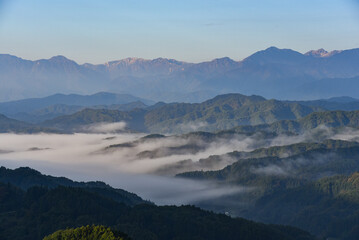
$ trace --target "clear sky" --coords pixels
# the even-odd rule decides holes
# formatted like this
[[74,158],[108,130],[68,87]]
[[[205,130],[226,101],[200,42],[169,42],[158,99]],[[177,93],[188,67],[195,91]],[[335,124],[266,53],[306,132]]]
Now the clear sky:
[[7,53],[28,59],[48,58],[55,55],[63,55],[78,62],[102,63],[128,57],[156,58],[163,57],[193,62],[198,62],[226,56],[240,60],[257,51],[272,46],[292,49],[303,52],[313,49],[324,48],[328,50],[359,48],[359,0],[178,0],[174,1],[152,0],[0,0],[0,53]]

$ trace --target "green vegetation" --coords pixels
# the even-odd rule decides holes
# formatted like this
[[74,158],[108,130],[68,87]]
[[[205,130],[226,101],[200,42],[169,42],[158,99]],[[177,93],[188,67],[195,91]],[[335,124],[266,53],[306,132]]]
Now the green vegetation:
[[110,123],[115,122],[124,121],[128,124],[127,128],[139,131],[144,131],[146,130],[143,124],[144,118],[145,110],[141,109],[137,109],[127,112],[120,111],[116,110],[98,109],[85,109],[83,110],[71,115],[67,115],[56,118],[52,120],[45,121],[42,125],[48,127],[59,129],[65,131],[81,131],[84,126],[89,125],[96,123]]
[[359,173],[356,172],[348,176],[337,176],[324,178],[293,189],[281,190],[271,193],[262,197],[257,201],[255,206],[244,214],[244,216],[261,221],[296,226],[304,229],[324,238],[331,237],[335,239],[352,240],[357,239],[359,232]]
[[93,226],[86,225],[88,226],[84,226],[77,228],[73,229],[60,230],[50,235],[45,237],[43,240],[123,240],[128,239],[125,234],[112,231],[110,228],[107,228],[103,226],[97,226],[91,225]]
[[285,240],[310,240],[314,238],[307,233],[296,228],[261,224],[239,218],[232,218],[225,215],[208,212],[192,206],[183,206],[179,207],[171,206],[158,207],[154,205],[144,204],[129,206],[93,192],[89,192],[87,188],[59,187],[52,189],[37,187],[29,188],[26,192],[9,184],[0,184],[0,239],[11,240],[23,239],[34,240],[40,239],[60,229],[75,228],[88,225],[100,225],[109,226],[113,229],[126,233],[131,239],[157,239],[161,240],[190,239],[206,240],[225,239],[237,239],[250,240],[254,239]]
[[355,127],[359,126],[359,111],[353,111],[349,112],[341,111],[325,111],[321,108],[301,105],[297,103],[282,102],[275,100],[267,100],[258,96],[246,96],[238,94],[227,94],[218,96],[212,99],[199,104],[179,103],[169,104],[165,104],[158,107],[145,109],[137,109],[127,112],[115,110],[95,109],[86,109],[71,115],[63,116],[44,122],[42,126],[65,130],[69,131],[78,130],[81,126],[101,122],[111,122],[124,121],[128,123],[128,128],[137,131],[145,131],[159,133],[176,133],[189,132],[195,129],[206,131],[213,131],[222,130],[238,132],[254,132],[263,131],[279,133],[303,133],[304,131],[313,129],[323,125],[329,127]]
[[[212,155],[207,158],[200,159],[199,161],[193,161],[189,160],[180,162],[166,167],[167,171],[172,168],[174,173],[180,176],[187,176],[189,170],[190,171],[198,171],[200,170],[205,171],[220,167],[224,168],[226,166],[240,161],[244,165],[248,163],[248,159],[263,159],[263,166],[270,165],[267,161],[270,157],[284,158],[301,154],[313,151],[313,154],[317,153],[321,154],[324,152],[328,152],[339,150],[339,149],[359,147],[359,143],[337,140],[324,140],[323,142],[305,143],[299,143],[282,146],[276,146],[265,148],[261,148],[248,152],[236,151],[221,155]],[[159,151],[146,151],[147,157],[151,157]],[[168,155],[172,153],[167,147],[166,150],[166,154]],[[252,161],[253,166],[257,160]],[[260,140],[265,140],[265,137]],[[279,165],[277,170],[280,170]],[[182,175],[178,173],[185,173]],[[283,175],[286,172],[282,172]]]
[[28,167],[24,167],[18,168],[14,170],[8,169],[4,167],[0,167],[0,182],[4,183],[8,183],[16,186],[24,190],[37,186],[45,187],[51,189],[61,186],[74,187],[86,189],[86,191],[93,192],[105,197],[113,200],[117,202],[132,206],[133,205],[146,203],[151,204],[149,201],[145,201],[135,194],[125,191],[121,189],[116,189],[102,182],[76,182],[66,178],[62,177],[56,177],[44,175],[37,171]]
[[[340,239],[353,240],[357,239],[359,222],[359,173],[354,171],[359,171],[359,146],[357,142],[351,142],[336,140],[327,140],[320,143],[301,143],[285,146],[279,146],[255,150],[251,152],[235,152],[227,154],[238,161],[218,171],[197,171],[180,174],[177,176],[202,180],[214,180],[221,184],[242,186],[249,187],[248,192],[231,196],[224,196],[210,202],[205,202],[198,203],[199,206],[220,211],[227,211],[235,215],[267,223],[287,224],[301,228],[323,238],[331,237]],[[211,156],[210,158],[200,160],[204,162],[221,158],[221,156]]]
[[348,111],[350,112],[342,111],[327,111],[323,112],[316,112],[312,113],[307,116],[297,120],[284,120],[275,122],[271,124],[265,124],[253,126],[239,126],[231,131],[244,132],[250,132],[265,131],[274,132],[278,134],[291,132],[292,133],[302,133],[308,130],[311,130],[321,126],[325,126],[327,127],[334,128],[349,127],[358,128],[359,124],[359,111]]
[[201,130],[219,130],[228,129],[240,125],[253,125],[273,122],[284,119],[297,119],[315,111],[322,110],[322,109],[304,106],[294,103],[286,103],[274,100],[267,100],[259,96],[246,96],[239,94],[228,94],[224,95],[220,95],[214,98],[199,104],[185,104],[181,103],[165,105],[147,113],[145,117],[145,123],[148,129],[153,132],[182,132],[187,127],[186,124],[191,125],[199,125]]
[[[300,182],[304,182],[315,179],[323,173],[349,174],[355,171],[359,171],[359,144],[352,142],[329,140],[322,143],[302,143],[279,147],[273,147],[265,149],[259,149],[248,153],[234,152],[227,155],[238,159],[237,161],[221,170],[215,171],[197,171],[180,174],[177,176],[205,180],[209,179],[223,181],[230,183],[248,185],[252,186],[270,188],[274,186],[283,187],[283,184],[274,184],[274,182],[288,182],[289,178]],[[209,161],[216,156],[212,156],[207,160]],[[284,157],[282,155],[291,155]],[[200,160],[205,162],[205,159]]]
[[[113,105],[111,106],[94,106],[93,109],[84,109],[78,112],[68,115],[61,116],[44,122],[39,125],[48,128],[48,127],[67,132],[78,131],[85,131],[82,126],[96,123],[109,122],[107,123],[125,121],[129,130],[136,131],[159,133],[180,133],[193,131],[194,129],[204,131],[214,131],[230,129],[237,132],[254,132],[263,131],[279,133],[301,133],[307,130],[313,129],[323,125],[330,127],[357,127],[359,124],[359,111],[353,111],[349,112],[341,111],[325,111],[325,109],[317,106],[303,105],[296,102],[289,102],[273,100],[267,100],[259,96],[247,96],[239,94],[228,94],[224,95],[220,95],[214,98],[198,104],[183,103],[161,104],[146,108],[143,104],[137,102],[122,106]],[[24,128],[31,128],[38,132],[41,128],[21,122],[11,122],[5,121],[6,116],[0,116],[0,131],[20,131],[24,132]],[[43,109],[42,115],[46,115],[46,111],[54,112],[73,111],[75,110],[59,106],[50,106],[50,109]]]
[[166,132],[178,133],[191,131],[194,127],[203,130],[221,130],[235,127],[239,125],[271,123],[283,119],[297,119],[316,111],[325,110],[317,107],[304,106],[296,103],[288,103],[275,100],[267,100],[259,96],[246,96],[239,94],[228,94],[221,95],[199,104],[180,103],[168,104],[161,104],[157,107],[140,110],[139,109],[126,112],[100,109],[101,110],[86,109],[72,115],[64,116],[47,121],[42,124],[45,126],[49,126],[64,130],[75,129],[82,125],[100,122],[108,122],[125,121],[129,123],[129,128],[139,131],[160,132]]

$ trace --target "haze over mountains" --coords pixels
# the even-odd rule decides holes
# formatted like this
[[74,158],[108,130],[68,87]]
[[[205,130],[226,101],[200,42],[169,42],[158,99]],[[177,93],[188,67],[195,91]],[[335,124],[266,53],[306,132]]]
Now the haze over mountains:
[[359,100],[349,97],[342,97],[309,101],[281,101],[273,99],[269,99],[256,95],[248,96],[237,93],[219,95],[213,98],[200,103],[165,103],[161,102],[151,105],[151,101],[128,95],[102,92],[91,95],[80,95],[72,94],[68,95],[58,94],[43,98],[34,98],[0,103],[0,132],[7,132],[84,132],[93,130],[94,125],[112,124],[120,126],[120,130],[156,133],[184,133],[194,131],[215,131],[236,128],[246,131],[260,131],[268,129],[278,133],[288,131],[297,133],[323,125],[328,125],[332,127],[345,126],[355,126],[359,108]]
[[271,47],[265,50],[257,52],[241,61],[235,61],[226,57],[207,62],[197,63],[188,63],[170,59],[159,58],[152,60],[148,60],[137,58],[129,58],[97,65],[89,64],[80,65],[62,56],[58,56],[45,60],[30,61],[6,54],[0,55],[0,84],[3,86],[0,91],[0,101],[5,101],[24,98],[44,96],[60,92],[67,93],[91,94],[100,91],[125,92],[156,101],[189,101],[195,102],[202,101],[220,93],[233,92],[240,92],[244,94],[257,94],[268,98],[285,99],[313,99],[343,96],[359,97],[358,91],[359,83],[358,79],[359,73],[359,49],[328,52],[322,49],[304,54],[288,49],[280,49]]
[[[8,55],[0,55],[0,96],[5,100],[23,98],[18,100],[0,102],[0,165],[12,168],[28,166],[49,174],[70,177],[74,180],[43,175],[29,168],[0,169],[0,238],[9,239],[39,239],[55,230],[91,224],[102,224],[116,228],[135,239],[231,239],[235,236],[250,239],[316,239],[307,233],[291,227],[260,224],[237,218],[242,217],[270,224],[286,224],[303,229],[321,239],[356,240],[359,233],[359,190],[359,98],[359,49],[328,52],[322,49],[303,54],[290,50],[271,47],[239,62],[226,58],[196,64],[161,58],[152,60],[132,58],[97,65],[87,64],[80,65],[62,56],[54,57],[48,60],[29,61]],[[221,214],[212,213],[189,206],[158,207],[154,204],[165,205],[192,204]],[[110,183],[113,187],[100,182],[82,182],[94,179]],[[31,227],[38,230],[27,231]]]

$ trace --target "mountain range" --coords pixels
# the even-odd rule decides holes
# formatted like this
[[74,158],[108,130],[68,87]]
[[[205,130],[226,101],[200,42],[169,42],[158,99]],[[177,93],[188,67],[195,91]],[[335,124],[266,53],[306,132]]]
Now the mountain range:
[[[122,121],[126,122],[129,129],[136,131],[156,133],[180,133],[196,131],[211,131],[226,130],[234,128],[243,132],[269,131],[279,133],[287,132],[300,133],[324,125],[332,127],[346,127],[344,126],[357,127],[358,111],[328,111],[327,109],[317,106],[317,102],[314,102],[313,106],[292,102],[280,101],[272,99],[268,100],[259,96],[247,96],[240,94],[224,94],[203,102],[194,104],[186,103],[157,104],[147,108],[135,109],[128,111],[124,111],[101,109],[86,109],[70,115],[66,115],[42,122],[39,126],[65,131],[75,131],[82,126],[96,123],[107,122],[109,123]],[[321,100],[321,102],[326,102],[326,106],[336,108],[337,102],[328,102]],[[346,103],[339,106],[348,106]]]
[[72,114],[86,108],[90,107],[94,109],[114,109],[124,111],[131,110],[135,108],[144,108],[154,103],[153,101],[137,97],[127,94],[117,94],[105,92],[100,92],[92,95],[64,94],[57,94],[41,98],[35,98],[25,99],[0,103],[0,113],[15,119],[28,122],[36,123],[57,117],[59,116]]
[[126,112],[122,112],[117,110],[95,109],[86,109],[78,112],[71,115],[67,115],[45,121],[41,126],[52,127],[62,130],[68,130],[72,131],[77,129],[83,125],[87,125],[93,123],[125,121],[132,130],[162,133],[176,133],[189,132],[195,130],[222,130],[231,128],[241,125],[254,125],[266,123],[271,123],[280,120],[287,119],[294,120],[305,116],[316,111],[325,111],[322,108],[306,106],[295,103],[290,103],[273,100],[268,100],[259,96],[247,96],[239,94],[224,94],[201,103],[176,103],[155,105],[147,109],[136,109]]
[[309,101],[281,101],[273,99],[269,99],[256,95],[248,96],[236,93],[220,95],[200,103],[167,103],[161,102],[151,105],[151,101],[127,95],[107,93],[103,93],[91,95],[66,95],[58,94],[43,98],[27,99],[0,103],[0,112],[1,116],[0,127],[1,132],[37,132],[41,131],[66,132],[86,131],[88,125],[119,122],[125,122],[127,130],[140,132],[161,133],[182,133],[196,131],[211,131],[226,130],[236,128],[236,131],[244,132],[267,131],[279,133],[288,132],[298,133],[315,128],[321,125],[325,125],[333,127],[355,126],[359,108],[359,100],[348,97],[342,97]]
[[147,60],[139,58],[129,58],[97,65],[89,64],[79,64],[62,56],[58,56],[47,59],[32,61],[5,54],[0,55],[0,84],[3,86],[0,93],[0,101],[6,101],[24,98],[45,96],[59,92],[70,93],[89,94],[100,91],[125,92],[144,97],[156,101],[186,101],[199,102],[221,93],[236,92],[261,95],[269,98],[286,99],[300,99],[326,98],[341,95],[347,95],[353,97],[359,97],[357,92],[359,71],[358,65],[359,59],[359,49],[328,52],[322,49],[304,54],[288,49],[280,49],[271,47],[265,50],[257,52],[241,61],[236,61],[226,57],[200,63],[189,63],[170,59],[160,58],[152,60]]

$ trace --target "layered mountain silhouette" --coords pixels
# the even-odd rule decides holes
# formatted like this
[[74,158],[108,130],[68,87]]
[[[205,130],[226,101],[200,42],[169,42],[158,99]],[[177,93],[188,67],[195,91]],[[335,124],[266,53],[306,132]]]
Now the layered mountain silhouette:
[[34,123],[38,123],[47,120],[64,115],[74,114],[75,113],[86,108],[90,107],[94,109],[109,109],[127,111],[137,108],[144,108],[151,104],[153,103],[152,101],[140,98],[127,94],[117,94],[105,92],[100,92],[92,95],[64,94],[57,94],[42,98],[35,98],[25,99],[0,103],[0,113],[4,114],[9,117],[22,121]]
[[323,108],[307,106],[296,103],[291,103],[274,100],[268,100],[260,96],[253,95],[247,96],[240,94],[224,94],[203,102],[191,104],[187,103],[157,104],[151,107],[142,109],[137,108],[130,111],[123,111],[104,109],[85,109],[70,115],[61,116],[44,122],[42,126],[50,127],[66,131],[76,131],[82,126],[96,123],[109,122],[107,123],[125,121],[130,129],[138,131],[144,131],[162,133],[177,133],[188,132],[196,130],[220,130],[232,128],[241,125],[254,125],[274,122],[280,120],[288,119],[293,120],[303,117],[315,111],[324,111]]
[[0,55],[0,84],[3,86],[0,93],[0,101],[42,96],[53,94],[58,92],[88,94],[100,91],[125,92],[157,101],[191,101],[198,102],[221,93],[232,92],[240,92],[246,94],[256,94],[271,98],[284,99],[311,99],[326,98],[340,95],[357,96],[359,69],[359,49],[328,52],[322,49],[303,54],[289,49],[280,49],[271,47],[265,50],[257,52],[241,61],[235,61],[226,57],[200,63],[188,63],[170,59],[161,58],[150,60],[135,58],[129,58],[97,65],[89,64],[80,65],[73,61],[61,56],[34,61],[25,60],[17,57],[5,54]]
[[268,131],[279,133],[287,132],[300,133],[324,125],[331,127],[342,127],[347,126],[356,127],[359,107],[359,100],[349,97],[339,97],[327,99],[308,101],[281,101],[273,99],[269,99],[256,95],[248,96],[236,93],[219,95],[202,103],[168,103],[160,102],[149,106],[141,102],[146,100],[127,95],[104,93],[85,96],[72,94],[68,95],[58,94],[43,98],[27,99],[16,101],[0,103],[0,128],[1,132],[28,132],[51,131],[70,132],[85,131],[89,125],[104,123],[125,122],[127,130],[132,131],[159,133],[182,133],[194,131],[211,131],[226,130],[234,128],[242,132]]

